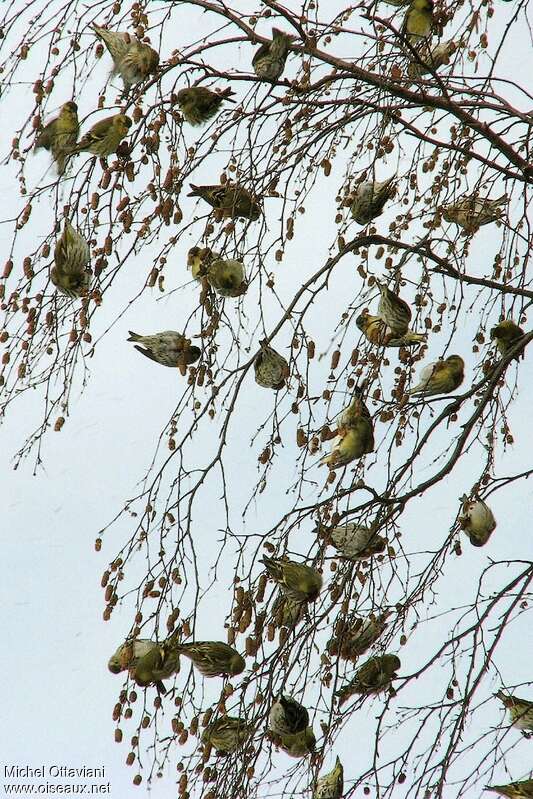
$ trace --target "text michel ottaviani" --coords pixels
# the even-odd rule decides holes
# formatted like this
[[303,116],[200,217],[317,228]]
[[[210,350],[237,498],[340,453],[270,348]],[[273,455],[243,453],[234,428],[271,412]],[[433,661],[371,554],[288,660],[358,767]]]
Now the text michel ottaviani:
[[4,778],[22,778],[26,779],[51,777],[52,778],[62,777],[71,778],[75,777],[88,779],[101,778],[105,778],[105,767],[92,768],[83,766],[76,768],[56,764],[48,766],[43,765],[38,767],[10,765],[4,766]]

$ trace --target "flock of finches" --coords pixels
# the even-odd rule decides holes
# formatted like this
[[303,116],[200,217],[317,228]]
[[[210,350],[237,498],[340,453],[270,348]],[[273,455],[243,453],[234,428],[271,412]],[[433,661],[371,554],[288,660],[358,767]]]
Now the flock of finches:
[[[109,668],[114,674],[126,670],[139,686],[155,685],[160,693],[166,692],[162,681],[178,672],[180,655],[186,656],[205,677],[236,676],[245,669],[245,659],[229,645],[218,641],[180,643],[175,633],[161,643],[139,639],[125,641],[109,661]],[[34,146],[49,149],[61,175],[71,157],[83,151],[104,158],[116,152],[132,123],[123,113],[99,121],[78,140],[77,104],[67,101],[56,118],[41,131]],[[285,559],[263,558],[268,576],[281,587],[274,609],[279,626],[293,627],[302,619],[307,605],[319,597],[323,576],[312,566]],[[376,316],[363,311],[355,322],[370,344],[381,347],[408,347],[420,345],[427,336],[409,329],[412,314],[408,304],[382,282],[376,281],[380,296]],[[331,451],[322,461],[333,471],[374,450],[373,421],[363,399],[363,389],[356,387],[352,403],[341,413]],[[409,75],[416,78],[448,63],[456,47],[452,40],[430,49],[434,12],[431,0],[411,0],[405,14],[402,32],[417,58],[410,63]],[[58,290],[72,298],[86,296],[91,281],[89,244],[67,219],[55,249],[51,280]],[[272,742],[293,757],[304,757],[314,750],[315,738],[307,709],[293,698],[281,694],[271,705],[267,733]],[[158,72],[159,54],[150,46],[129,35],[93,25],[96,36],[105,43],[126,90]],[[188,264],[196,281],[205,281],[222,297],[238,297],[248,290],[244,265],[239,259],[226,259],[206,248],[194,247],[189,251]],[[187,337],[173,330],[144,336],[130,331],[130,339],[141,353],[160,364],[186,372],[186,367],[199,359],[202,353]],[[262,213],[260,200],[240,184],[192,186],[190,196],[200,197],[214,208],[217,218],[258,220]],[[329,654],[356,662],[380,637],[387,624],[387,614],[343,621],[328,645]],[[353,679],[337,692],[339,706],[354,695],[367,695],[389,690],[401,663],[395,653],[371,657],[356,669]],[[347,560],[359,561],[384,551],[387,542],[374,528],[351,523],[325,531],[326,540]],[[466,195],[443,209],[443,218],[462,227],[470,235],[480,227],[501,218],[507,198],[492,199]],[[423,367],[418,384],[408,392],[415,396],[428,397],[455,391],[464,380],[464,360],[457,354]],[[202,125],[215,116],[225,101],[233,102],[231,88],[216,92],[199,85],[179,91],[176,98],[185,120],[192,125]],[[206,725],[201,740],[223,755],[236,751],[254,733],[254,727],[244,719],[225,715]],[[294,36],[273,28],[272,40],[260,46],[251,62],[258,79],[274,83],[281,78]],[[395,192],[395,177],[382,182],[360,182],[354,191],[351,212],[356,222],[363,226],[382,214],[385,205]],[[460,524],[474,546],[484,546],[497,524],[491,511],[483,500],[464,497]],[[290,371],[287,360],[264,341],[253,365],[257,384],[276,391],[284,387]],[[500,692],[496,694],[509,711],[511,724],[526,732],[533,730],[533,702]],[[339,799],[343,791],[343,767],[338,757],[334,769],[317,780],[313,799]],[[491,329],[491,336],[503,356],[516,345],[525,332],[509,318]],[[489,789],[508,797],[533,797],[533,779]],[[404,0],[388,0],[394,5],[408,5]]]

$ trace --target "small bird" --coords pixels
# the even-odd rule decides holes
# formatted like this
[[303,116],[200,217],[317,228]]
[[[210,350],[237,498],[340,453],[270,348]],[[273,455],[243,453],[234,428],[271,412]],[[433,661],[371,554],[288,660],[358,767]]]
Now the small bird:
[[533,779],[530,779],[522,781],[514,782],[504,785],[486,786],[485,790],[494,792],[506,797],[509,799],[533,799]]
[[291,44],[295,37],[276,28],[272,28],[272,41],[261,45],[254,55],[251,63],[256,74],[260,79],[272,82],[277,81],[281,76],[284,70],[286,61]]
[[385,550],[387,542],[386,539],[379,535],[373,528],[353,523],[349,523],[345,525],[333,527],[328,533],[328,541],[344,558],[354,561],[359,561],[367,559],[373,555],[381,553]]
[[253,726],[249,724],[243,719],[227,715],[223,715],[212,723],[208,724],[202,734],[201,739],[204,744],[213,747],[219,755],[227,755],[232,753],[241,747],[253,732]]
[[157,73],[160,58],[159,53],[146,43],[140,41],[126,32],[115,32],[92,23],[93,29],[97,37],[103,41],[113,60],[113,66],[112,75],[120,74],[124,85],[124,89],[127,93],[132,86],[146,79],[149,75]]
[[207,271],[207,281],[220,296],[233,298],[240,296],[245,293],[248,287],[245,277],[245,272],[243,262],[233,259],[215,259],[209,265]]
[[337,435],[332,441],[330,453],[321,460],[321,464],[327,464],[330,470],[341,467],[373,451],[374,447],[374,438],[373,423],[369,412],[362,398],[363,388],[358,386],[354,390],[354,396],[350,406],[341,413],[338,423]]
[[90,287],[91,273],[87,268],[90,258],[90,250],[88,242],[80,232],[74,229],[69,220],[65,219],[64,231],[56,244],[54,252],[54,265],[51,270],[50,275],[51,283],[62,293],[71,298],[76,298],[84,296]]
[[408,332],[409,324],[412,314],[410,307],[400,296],[392,291],[382,282],[375,280],[380,292],[380,299],[378,307],[378,314],[391,331],[395,338],[403,336]]
[[194,642],[186,644],[173,645],[176,652],[189,658],[197,669],[206,677],[227,676],[236,676],[244,670],[246,664],[244,658],[234,649],[226,643],[209,641],[207,642]]
[[457,44],[452,40],[447,40],[433,47],[429,52],[420,52],[420,61],[412,61],[408,67],[408,75],[412,78],[417,78],[435,71],[444,65],[449,65],[452,55],[457,51]]
[[354,616],[348,620],[337,622],[335,636],[328,641],[327,651],[333,656],[354,662],[364,653],[381,637],[387,626],[386,618],[388,614],[384,613],[377,617],[371,615],[365,619],[361,617]]
[[271,740],[291,757],[298,758],[304,757],[313,752],[316,744],[316,739],[311,727],[307,727],[304,731],[291,735],[278,736],[272,733],[268,733]]
[[254,366],[255,380],[257,384],[263,387],[272,389],[276,391],[280,390],[286,385],[286,381],[290,373],[289,365],[285,358],[271,347],[261,343],[261,348],[254,361]]
[[315,568],[290,560],[276,559],[265,556],[260,560],[265,566],[270,578],[279,583],[284,594],[290,599],[296,602],[311,602],[317,599],[322,587],[323,579],[321,574]]
[[220,92],[214,92],[205,87],[199,86],[181,89],[177,95],[177,101],[181,111],[186,121],[193,126],[203,125],[216,115],[224,101],[235,102],[231,97],[236,93],[229,87]]
[[154,648],[159,648],[160,645],[148,639],[136,639],[134,640],[128,640],[119,646],[108,662],[108,668],[113,674],[117,674],[132,667],[143,657]]
[[[506,354],[521,339],[524,334],[524,330],[511,320],[507,319],[501,322],[490,330],[490,339],[496,342],[497,349],[502,356]],[[513,356],[517,360],[525,355],[523,352]]]
[[418,395],[427,397],[439,394],[446,394],[456,390],[460,386],[464,379],[464,361],[459,355],[452,355],[444,360],[440,360],[429,364],[423,368],[420,374],[420,383],[408,392],[409,395]]
[[500,689],[495,695],[503,704],[508,711],[511,721],[511,725],[523,731],[533,731],[533,701],[523,699],[511,694],[506,694]]
[[473,546],[480,547],[486,544],[497,525],[496,520],[492,512],[486,503],[480,499],[470,500],[465,494],[461,499],[463,505],[464,515],[459,517],[458,521],[461,529],[469,536],[470,542]]
[[34,147],[35,150],[43,148],[51,152],[54,161],[59,175],[63,175],[68,157],[72,152],[76,144],[79,132],[79,125],[77,112],[78,108],[76,102],[70,101],[62,106],[58,116],[49,122],[37,136]]
[[129,330],[128,341],[139,342],[142,346],[134,346],[138,351],[155,362],[168,367],[177,368],[185,375],[186,366],[195,362],[200,358],[201,350],[196,346],[191,346],[191,340],[176,331],[166,331],[149,335],[141,335]]
[[503,208],[507,203],[508,197],[504,194],[499,199],[482,198],[475,194],[468,195],[464,195],[455,202],[447,205],[442,208],[442,216],[447,222],[454,223],[461,227],[469,234],[473,234],[482,226],[493,222],[501,218],[503,212]]
[[280,694],[279,698],[273,704],[270,711],[268,725],[271,732],[280,736],[292,735],[303,731],[309,726],[309,714],[306,708],[301,704],[291,697],[287,697]]
[[318,779],[312,795],[312,799],[341,799],[344,785],[343,776],[343,767],[339,757],[337,755],[334,769]]
[[124,138],[132,124],[131,118],[123,114],[118,114],[99,121],[94,125],[90,129],[80,140],[76,146],[72,149],[71,153],[76,154],[85,151],[102,158],[110,155],[116,152],[121,142]]
[[306,602],[295,601],[280,591],[274,602],[272,609],[272,615],[275,626],[280,627],[284,626],[288,628],[293,628],[302,620],[305,614]]
[[341,705],[350,697],[355,694],[366,695],[376,694],[385,691],[390,687],[392,680],[396,678],[396,672],[402,666],[399,658],[395,655],[386,654],[381,656],[374,656],[369,659],[357,670],[353,679],[336,693],[339,698],[339,704]]
[[208,247],[202,247],[196,246],[189,249],[187,259],[187,267],[191,272],[194,279],[200,281],[207,276],[209,266],[213,260],[220,259],[220,255],[214,252]]
[[166,690],[161,680],[174,674],[179,666],[178,661],[169,659],[164,663],[165,658],[164,645],[145,639],[138,639],[131,641],[127,641],[118,648],[107,664],[112,673],[117,674],[125,670],[129,671],[130,675],[138,685],[145,687],[154,683],[159,692],[165,694]]
[[356,325],[370,343],[378,346],[391,347],[391,348],[416,346],[427,341],[427,335],[408,330],[404,336],[396,337],[388,326],[380,316],[372,316],[364,310],[356,319]]
[[407,35],[408,39],[412,44],[416,44],[421,39],[426,39],[431,36],[434,24],[433,13],[434,3],[430,0],[412,0],[409,7],[406,12],[402,28],[402,32]]
[[246,218],[252,221],[257,221],[261,215],[261,208],[256,199],[251,195],[249,191],[239,184],[223,184],[200,186],[191,183],[189,187],[193,190],[186,196],[193,197],[200,197],[215,209],[221,211],[223,218]]
[[396,176],[393,176],[387,180],[382,182],[365,181],[359,184],[356,188],[354,198],[351,205],[351,213],[356,222],[361,225],[366,225],[373,219],[382,214],[386,203],[393,195],[395,191],[394,181]]

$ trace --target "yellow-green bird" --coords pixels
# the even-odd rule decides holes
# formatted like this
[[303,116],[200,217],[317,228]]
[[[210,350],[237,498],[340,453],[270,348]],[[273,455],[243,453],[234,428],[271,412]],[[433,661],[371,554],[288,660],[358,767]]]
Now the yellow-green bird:
[[252,221],[257,221],[261,214],[261,208],[256,199],[249,191],[239,184],[224,184],[197,186],[191,183],[189,187],[193,190],[186,196],[193,197],[200,197],[215,209],[222,212],[223,218],[246,218]]
[[439,394],[446,394],[455,390],[460,386],[464,379],[464,361],[459,355],[452,355],[444,360],[440,360],[429,364],[423,368],[420,374],[420,382],[412,389],[407,393],[410,395],[417,395],[427,397]]
[[221,106],[224,101],[235,102],[231,97],[236,93],[229,87],[220,92],[215,92],[205,87],[199,86],[181,89],[177,95],[177,101],[180,109],[186,121],[193,126],[198,126],[206,123],[217,114]]
[[412,44],[416,44],[421,39],[427,39],[432,35],[434,21],[433,18],[433,11],[434,5],[432,0],[412,0],[404,18],[402,30],[405,33]]
[[244,264],[240,261],[235,259],[224,259],[207,247],[202,248],[195,246],[188,251],[188,267],[196,280],[201,281],[204,276],[207,281],[220,296],[227,297],[237,297],[245,293],[248,287],[245,276]]
[[245,660],[234,648],[223,642],[213,641],[206,642],[195,642],[184,644],[173,644],[174,651],[190,659],[195,667],[206,677],[227,676],[235,676],[241,673],[245,667]]
[[382,214],[386,203],[393,195],[395,191],[394,181],[396,176],[390,178],[382,182],[372,181],[365,181],[357,185],[351,207],[351,212],[352,216],[357,223],[361,225],[366,225],[373,219]]
[[239,749],[253,733],[253,726],[247,723],[244,719],[227,715],[224,715],[207,725],[202,734],[201,740],[205,744],[213,747],[219,755],[227,755],[232,753]]
[[408,67],[408,75],[412,78],[418,78],[437,70],[442,66],[449,64],[452,56],[457,51],[457,44],[452,40],[447,40],[435,46],[428,52],[420,52],[420,62],[416,61],[412,61]]
[[136,664],[140,658],[144,657],[149,652],[160,645],[148,639],[137,639],[133,640],[128,640],[119,646],[108,662],[108,668],[113,674],[117,674],[128,669]]
[[125,91],[129,91],[131,86],[143,81],[150,75],[157,73],[160,58],[159,53],[149,45],[139,40],[127,32],[114,32],[93,23],[93,29],[98,38],[103,41],[113,60],[113,69],[112,74],[120,74],[123,82]]
[[328,642],[326,651],[333,656],[354,662],[363,654],[381,637],[387,626],[387,614],[385,613],[377,617],[372,615],[365,619],[356,615],[345,621],[341,621],[336,624],[335,635]]
[[127,670],[136,683],[144,688],[153,683],[163,695],[166,691],[162,679],[171,676],[177,669],[179,665],[176,659],[165,659],[164,645],[145,639],[138,639],[127,641],[118,648],[107,664],[109,669],[114,675]]
[[494,792],[506,797],[509,799],[533,799],[533,779],[529,779],[527,780],[514,782],[504,785],[485,786],[485,790]]
[[265,556],[260,560],[266,567],[269,577],[278,583],[286,596],[296,602],[311,602],[317,599],[322,587],[323,579],[321,574],[315,568],[290,560],[276,559]]
[[106,157],[116,152],[122,140],[123,140],[132,124],[131,118],[123,114],[118,114],[99,121],[81,138],[77,145],[73,148],[72,153],[88,152],[99,157]]
[[339,757],[337,755],[334,769],[318,779],[315,788],[313,792],[312,799],[341,799],[344,787],[343,774],[343,767]]
[[303,618],[305,614],[306,602],[296,601],[285,595],[281,590],[274,602],[272,609],[272,615],[275,626],[280,627],[284,626],[290,628],[295,627]]
[[281,694],[272,706],[269,715],[268,726],[270,731],[275,734],[280,736],[291,735],[305,731],[309,724],[309,714],[306,708],[301,704],[291,697]]
[[361,387],[356,387],[354,391],[354,397],[349,407],[343,411],[339,418],[337,435],[332,441],[330,453],[321,460],[321,464],[327,464],[330,470],[342,467],[354,460],[360,458],[365,454],[372,452],[374,448],[374,440],[373,423],[369,412],[362,398],[363,391]]
[[261,343],[261,348],[254,361],[254,368],[255,380],[258,385],[278,391],[283,388],[290,373],[290,369],[287,360],[271,347]]
[[370,657],[356,672],[354,678],[345,686],[335,693],[339,698],[339,705],[341,705],[350,697],[355,694],[362,695],[368,695],[380,693],[388,689],[391,685],[392,680],[396,678],[396,672],[401,666],[400,660],[396,655],[384,654],[386,655]]
[[483,500],[479,499],[470,500],[465,494],[462,498],[464,515],[460,516],[458,520],[461,529],[469,536],[470,542],[473,546],[480,547],[486,544],[497,525],[494,515],[489,507]]
[[219,254],[214,252],[208,247],[202,247],[196,246],[189,249],[187,259],[187,267],[191,272],[194,279],[198,281],[201,281],[203,277],[207,277],[209,266],[212,261],[220,258]]
[[495,694],[500,700],[508,711],[511,721],[511,725],[523,731],[533,731],[533,701],[520,698],[511,694],[505,694],[502,689]]
[[334,527],[328,531],[328,541],[332,544],[342,557],[354,561],[361,561],[384,551],[387,543],[386,539],[379,535],[373,528],[353,523]]
[[[501,355],[505,355],[521,339],[524,334],[524,330],[511,320],[507,319],[501,322],[490,330],[490,336],[491,340],[495,341],[498,350]],[[517,360],[521,357],[525,357],[522,351],[514,356]]]
[[395,348],[417,346],[427,340],[427,335],[408,330],[405,334],[399,337],[394,335],[389,327],[380,316],[373,316],[364,310],[356,319],[356,325],[370,343],[379,346]]
[[54,252],[54,265],[51,270],[50,275],[51,283],[62,293],[71,298],[82,297],[89,291],[91,275],[88,265],[90,258],[90,251],[88,242],[80,232],[74,229],[70,221],[66,219],[63,232],[56,244]]
[[35,150],[43,148],[51,152],[54,161],[59,175],[63,175],[68,157],[74,151],[79,133],[79,125],[77,111],[77,104],[71,100],[61,107],[59,115],[48,123],[38,135],[34,146]]
[[286,33],[276,28],[272,28],[272,41],[260,45],[252,60],[252,65],[256,74],[260,79],[272,82],[277,81],[281,76],[284,70],[286,61],[291,44],[295,36]]
[[128,341],[138,342],[134,348],[146,357],[162,365],[173,368],[179,368],[183,374],[187,366],[195,362],[200,358],[201,352],[200,348],[191,345],[191,340],[176,331],[165,331],[155,334],[141,335],[129,330]]
[[464,195],[455,202],[444,206],[442,210],[442,216],[447,222],[454,223],[461,227],[469,234],[473,234],[482,226],[491,223],[500,219],[503,214],[503,207],[506,206],[508,198],[504,193],[499,199],[482,198],[475,194],[470,195]]
[[287,754],[292,757],[297,758],[305,757],[314,751],[316,743],[316,739],[312,727],[307,727],[304,731],[290,735],[278,736],[269,732],[269,738]]

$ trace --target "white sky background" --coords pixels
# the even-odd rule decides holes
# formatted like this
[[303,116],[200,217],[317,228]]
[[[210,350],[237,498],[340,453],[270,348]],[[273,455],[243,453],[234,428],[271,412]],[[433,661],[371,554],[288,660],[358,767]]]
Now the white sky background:
[[[12,471],[12,459],[40,408],[38,393],[23,396],[2,427],[1,459],[3,508],[2,543],[4,573],[0,588],[4,645],[0,654],[5,681],[0,738],[0,764],[106,766],[113,798],[145,795],[148,787],[135,788],[130,782],[137,769],[124,766],[128,745],[114,745],[111,713],[122,683],[107,671],[107,660],[131,626],[131,607],[116,608],[110,623],[102,622],[103,600],[100,578],[109,560],[130,534],[124,523],[111,529],[100,554],[94,553],[94,538],[138,487],[151,458],[158,435],[174,409],[183,384],[180,375],[142,358],[125,340],[129,329],[144,332],[181,328],[181,323],[196,306],[198,289],[192,284],[167,298],[154,289],[146,292],[106,335],[90,364],[91,378],[83,395],[75,400],[62,433],[49,433],[44,450],[44,467],[32,478],[32,459]],[[430,607],[430,615],[470,602],[479,575],[491,560],[531,558],[530,510],[532,490],[521,482],[494,494],[489,502],[500,524],[485,549],[473,549],[464,538],[462,558],[449,558],[437,605]],[[276,277],[276,291],[286,305],[303,281],[323,263],[333,238],[334,196],[343,174],[336,166],[299,225],[282,264],[267,265]],[[411,503],[402,517],[403,545],[408,554],[438,548],[455,520],[459,496],[471,488],[478,453],[474,452],[459,463],[451,476],[431,491],[422,503]],[[266,433],[250,448],[250,438],[274,405],[274,394],[257,386],[249,374],[239,416],[231,424],[226,462],[235,527],[258,476],[257,461]],[[530,660],[524,642],[527,631],[525,614],[508,629],[498,651],[496,669],[486,676],[479,695],[489,701],[476,718],[476,724],[497,727],[503,719],[500,703],[490,696],[502,683],[517,684],[531,679]],[[264,532],[294,503],[284,490],[296,480],[295,416],[282,426],[283,451],[259,503],[253,503],[245,519],[245,532]],[[353,717],[323,765],[329,770],[337,753],[344,761],[346,783],[369,766],[372,737],[364,734],[383,707],[383,698],[369,700]],[[319,354],[327,348],[352,284],[359,289],[360,280],[348,257],[337,267],[326,297],[312,310],[307,323]],[[529,467],[529,399],[533,384],[528,358],[519,366],[519,397],[509,413],[516,444],[498,457],[496,475],[513,474]],[[147,249],[124,268],[91,327],[94,339],[143,285],[151,264]],[[223,625],[230,608],[231,550],[229,546],[216,585],[201,603],[196,638],[224,639]],[[210,555],[224,523],[219,500],[221,487],[212,478],[194,512],[193,530],[197,551]],[[412,674],[447,636],[447,616],[413,631],[401,651],[402,675]],[[473,275],[488,275],[502,232],[492,225],[479,232],[468,261]],[[507,48],[500,63],[510,77],[531,75],[530,37],[526,28]],[[470,351],[480,312],[479,303],[462,315],[466,324],[456,333],[451,351],[461,353],[467,362],[467,381],[480,357]],[[5,154],[19,120],[27,114],[26,95],[10,93],[3,101],[0,153]],[[162,56],[196,38],[200,15],[182,7],[177,25],[161,48]],[[510,776],[502,768],[487,781],[499,783],[528,776],[531,760],[531,742],[523,741],[509,755]],[[104,55],[78,99],[81,119],[94,107],[111,61]],[[14,172],[9,166],[0,172],[1,219],[11,215],[18,198]],[[188,279],[185,264],[187,247],[197,243],[193,236],[176,247],[175,264],[167,266],[166,287],[183,285]],[[48,231],[53,223],[49,205],[41,199],[25,232],[25,241]],[[412,684],[392,702],[392,708],[422,701],[429,683]],[[27,163],[28,186],[35,185],[47,168],[48,155],[42,152]],[[155,799],[174,795],[174,773],[169,769],[151,788]],[[291,537],[291,551],[306,554],[314,541],[311,529],[302,529]],[[446,331],[430,337],[426,361],[439,357],[447,343]],[[320,394],[327,376],[329,355],[321,375],[315,362],[310,393]],[[404,268],[404,275],[414,282],[401,292],[407,299],[414,294],[419,268],[414,261]],[[367,459],[366,480],[379,489],[382,476],[373,456]],[[237,68],[247,71],[254,51],[251,45],[240,47]],[[274,299],[266,306],[268,331],[283,313]],[[398,208],[394,200],[379,221],[378,231],[385,233]],[[58,84],[50,107],[56,108],[70,96],[70,86]],[[267,223],[275,225],[280,200],[265,200]],[[244,297],[243,307],[251,315],[246,327],[251,335],[255,325],[253,298]],[[282,353],[290,343],[291,333],[287,327],[273,343]],[[295,763],[280,752],[273,757],[281,773]],[[218,166],[209,174],[200,169],[194,183],[215,182]],[[495,12],[507,21],[513,4],[497,2]],[[395,752],[394,736],[380,749],[384,761]],[[445,689],[450,674],[445,662],[437,667]],[[216,698],[221,683],[205,686],[209,700]],[[200,453],[215,442],[202,430]],[[225,312],[237,315],[237,301],[226,300]],[[322,487],[324,469],[308,473]],[[122,723],[125,741],[134,733],[133,725]],[[518,733],[510,731],[503,746],[517,743]],[[0,243],[7,247],[8,226],[1,226]],[[313,687],[306,686],[305,701],[313,705]],[[313,499],[314,487],[308,484],[304,505]],[[186,140],[195,141],[196,129],[186,127]],[[183,207],[187,221],[196,208],[192,204]],[[318,418],[327,411],[321,401],[314,410]],[[285,76],[292,77],[296,66],[291,58]],[[366,303],[374,308],[378,300],[373,291]],[[387,172],[380,180],[396,169],[394,154]],[[383,273],[383,262],[375,262],[375,275]],[[142,554],[137,563],[139,577],[145,565]],[[498,306],[491,311],[491,324],[498,320]],[[351,347],[360,339],[354,324]],[[467,290],[469,308],[477,291]],[[514,380],[515,365],[508,369],[508,381]],[[467,732],[477,738],[483,727]],[[421,423],[427,425],[430,417],[427,409]],[[239,97],[248,87],[238,83]],[[134,586],[134,569],[126,579]],[[465,795],[480,796],[479,787]],[[387,651],[399,651],[397,640]],[[189,671],[183,667],[177,684]],[[392,351],[390,370],[397,364]],[[148,690],[149,705],[156,692]],[[319,714],[313,726],[319,733]]]

